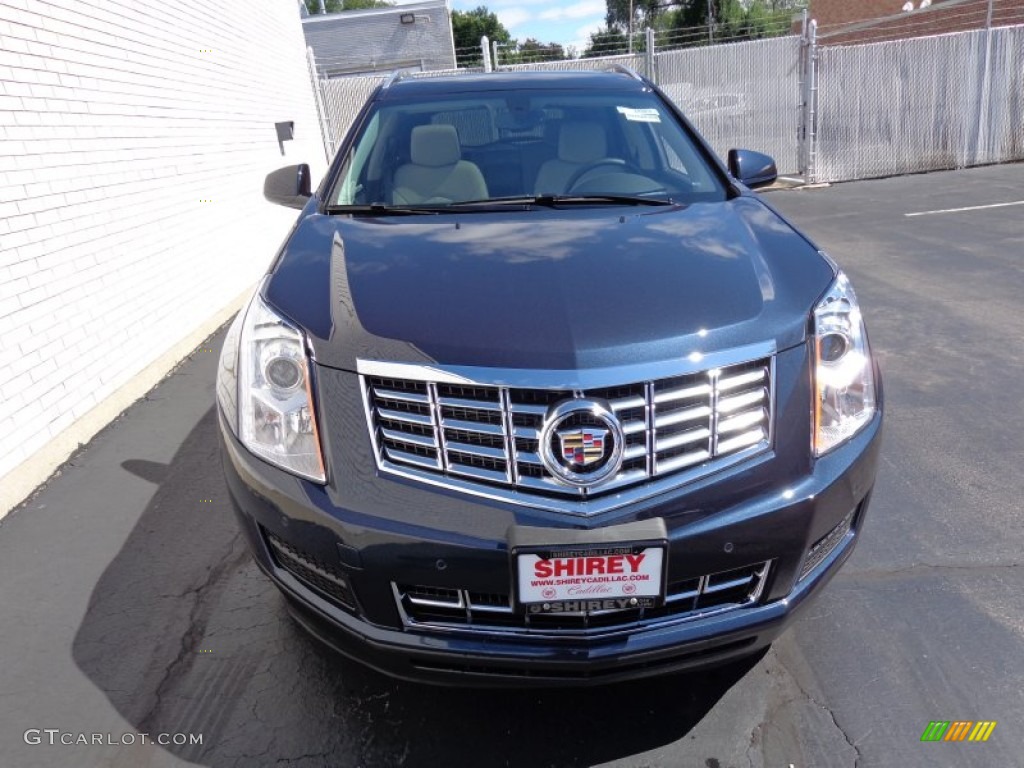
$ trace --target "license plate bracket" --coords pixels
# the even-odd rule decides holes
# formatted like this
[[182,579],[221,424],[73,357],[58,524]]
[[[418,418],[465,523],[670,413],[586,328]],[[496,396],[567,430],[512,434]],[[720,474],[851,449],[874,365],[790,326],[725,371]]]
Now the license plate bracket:
[[516,605],[519,610],[531,613],[591,614],[619,610],[656,607],[664,603],[667,568],[667,535],[663,519],[659,519],[591,530],[571,530],[514,526],[510,533],[511,568]]

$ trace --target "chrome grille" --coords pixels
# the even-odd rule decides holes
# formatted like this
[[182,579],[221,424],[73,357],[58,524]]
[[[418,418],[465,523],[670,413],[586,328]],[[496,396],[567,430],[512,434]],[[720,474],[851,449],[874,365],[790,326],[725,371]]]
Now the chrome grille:
[[[609,507],[593,502],[609,492],[647,483],[654,493],[704,475],[768,449],[771,441],[773,390],[772,356],[649,380],[586,388],[505,386],[485,368],[473,372],[474,378],[446,376],[442,368],[358,361],[371,435],[380,468],[466,491],[482,493],[522,503],[542,503],[538,496],[569,502],[558,508],[586,515]],[[570,486],[557,479],[541,461],[540,436],[550,407],[576,397],[608,403],[621,425],[625,443],[620,471],[599,484],[585,488]],[[678,482],[665,484],[657,481],[672,477]]]
[[484,632],[542,634],[600,633],[703,617],[710,614],[757,604],[760,600],[770,567],[769,561],[722,572],[678,580],[669,584],[664,605],[655,608],[639,609],[609,610],[590,613],[534,614],[516,611],[510,594],[477,592],[465,589],[396,584],[392,585],[399,610],[406,624],[446,629],[469,629]]

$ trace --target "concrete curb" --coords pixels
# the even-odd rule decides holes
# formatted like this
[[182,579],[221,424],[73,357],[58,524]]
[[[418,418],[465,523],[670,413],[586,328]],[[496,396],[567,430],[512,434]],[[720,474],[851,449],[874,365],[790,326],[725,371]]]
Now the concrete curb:
[[148,392],[195,349],[204,340],[231,318],[251,295],[254,288],[250,287],[236,297],[112,394],[51,440],[47,444],[0,479],[0,520],[29,498],[80,447],[118,417],[122,412]]

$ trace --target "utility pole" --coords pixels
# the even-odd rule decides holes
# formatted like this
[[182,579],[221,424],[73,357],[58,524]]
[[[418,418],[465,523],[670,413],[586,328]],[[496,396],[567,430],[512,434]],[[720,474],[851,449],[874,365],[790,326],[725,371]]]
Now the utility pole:
[[709,44],[714,44],[714,28],[715,24],[714,9],[714,0],[707,0],[708,14],[708,30]]
[[631,56],[633,52],[634,7],[633,0],[630,0],[629,7],[628,41],[628,52]]

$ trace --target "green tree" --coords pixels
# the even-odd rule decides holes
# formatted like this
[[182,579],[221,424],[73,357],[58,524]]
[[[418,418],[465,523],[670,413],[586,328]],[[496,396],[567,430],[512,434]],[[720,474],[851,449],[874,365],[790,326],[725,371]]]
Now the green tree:
[[[788,34],[792,15],[807,4],[800,0],[751,0],[745,3],[738,0],[689,0],[678,3],[660,17],[658,27],[663,32],[661,45],[683,46],[708,44],[708,25],[713,21],[713,39],[717,41],[729,41],[755,39]],[[607,0],[609,6],[618,0]]]
[[562,45],[555,43],[544,44],[533,38],[529,38],[518,45],[517,51],[519,60],[524,63],[561,60],[566,58],[566,52]]
[[482,53],[480,49],[481,38],[486,35],[491,42],[498,42],[501,47],[514,47],[515,43],[507,29],[501,24],[496,15],[485,6],[480,6],[473,10],[465,12],[456,10],[451,13],[452,28],[458,64],[462,66],[478,66],[482,61]]
[[[326,4],[326,12],[333,13],[344,11],[388,7],[395,4],[386,0],[325,0]],[[321,13],[323,8],[322,0],[304,0],[307,10],[312,16]]]
[[672,4],[664,3],[659,0],[606,0],[606,27],[626,31],[630,28],[629,17],[631,8],[633,13],[633,30],[656,26],[657,19],[662,9]]
[[627,35],[617,29],[608,27],[591,33],[589,42],[581,55],[582,58],[588,58],[624,54],[628,52],[628,40]]

